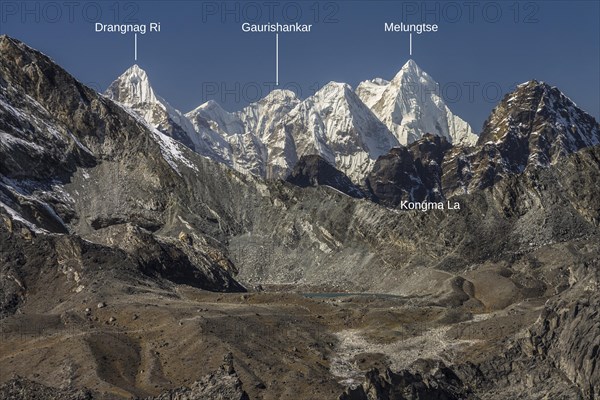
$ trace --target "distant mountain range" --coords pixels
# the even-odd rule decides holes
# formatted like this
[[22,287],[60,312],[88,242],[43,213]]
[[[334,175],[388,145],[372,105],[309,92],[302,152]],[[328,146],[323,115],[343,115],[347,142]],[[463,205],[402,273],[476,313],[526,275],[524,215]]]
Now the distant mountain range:
[[330,82],[312,96],[304,100],[298,99],[292,91],[275,90],[261,100],[233,113],[227,112],[216,101],[209,101],[184,115],[155,94],[145,72],[135,64],[112,83],[106,93],[108,97],[132,109],[153,126],[201,154],[228,165],[238,170],[269,178],[285,178],[302,155],[319,155],[358,183],[364,179],[378,158],[397,146],[409,144],[429,133],[442,137],[454,144],[475,144],[477,137],[468,124],[453,114],[437,94],[437,83],[410,59],[390,82],[379,78],[363,82],[354,90],[347,84]]
[[598,126],[593,118],[581,110],[557,89],[542,82],[532,81],[519,86],[500,103],[486,122],[480,136],[475,135],[467,123],[453,114],[436,93],[437,83],[411,59],[390,82],[378,78],[360,83],[355,91],[347,84],[330,82],[309,98],[300,101],[292,91],[275,90],[261,100],[233,113],[228,112],[212,99],[184,115],[155,94],[146,73],[135,64],[111,84],[106,93],[108,97],[130,108],[152,126],[198,153],[240,171],[271,179],[287,177],[303,156],[318,156],[372,194],[375,200],[394,205],[403,199],[416,201],[435,200],[489,186],[506,174],[523,172],[530,165],[548,165],[561,156],[598,143]]

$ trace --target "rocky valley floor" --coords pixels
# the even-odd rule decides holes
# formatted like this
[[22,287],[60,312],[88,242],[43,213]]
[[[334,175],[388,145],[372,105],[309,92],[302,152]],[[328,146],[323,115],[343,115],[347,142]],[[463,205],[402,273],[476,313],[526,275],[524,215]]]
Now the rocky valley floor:
[[[175,293],[150,291],[137,294],[112,293],[108,291],[91,296],[82,294],[71,302],[58,305],[51,313],[39,314],[25,312],[3,320],[0,368],[4,382],[15,374],[53,386],[90,388],[100,398],[123,398],[151,396],[173,387],[186,386],[217,369],[226,353],[232,352],[236,371],[252,399],[279,399],[283,398],[318,399],[335,398],[349,386],[361,383],[365,372],[372,367],[402,369],[420,358],[433,358],[453,362],[488,349],[497,342],[512,336],[535,321],[542,307],[541,301],[527,301],[497,315],[471,313],[439,307],[413,307],[406,300],[371,296],[351,296],[309,299],[297,294],[270,293],[222,294],[209,293],[189,288],[181,288]],[[106,302],[106,307],[97,308],[97,303]]]
[[[363,294],[345,295],[326,293],[306,295],[281,292],[213,293],[185,286],[166,288],[125,286],[116,291],[110,284],[100,283],[97,290],[83,291],[63,302],[49,301],[48,310],[42,313],[35,305],[25,306],[22,311],[1,321],[0,372],[1,393],[17,396],[14,378],[18,376],[45,385],[66,390],[55,398],[78,398],[71,391],[77,388],[95,399],[149,398],[174,388],[189,387],[218,370],[227,354],[232,354],[234,371],[241,381],[241,387],[251,399],[336,399],[350,387],[370,387],[371,382],[362,386],[365,374],[373,368],[396,371],[411,370],[424,375],[445,365],[469,366],[469,372],[458,370],[459,388],[448,391],[444,397],[434,394],[389,398],[546,398],[549,393],[561,398],[580,398],[580,391],[551,366],[533,372],[524,366],[534,359],[516,348],[531,340],[530,329],[543,314],[545,298],[525,299],[499,311],[474,310],[425,304],[419,299]],[[220,377],[213,383],[217,399],[243,398],[238,390],[227,396],[228,382]],[[408,379],[395,390],[413,393],[419,385]],[[448,382],[436,384],[432,378],[425,378],[427,388],[443,388]],[[499,376],[493,371],[502,370],[506,377]],[[554,379],[544,383],[544,377]],[[506,388],[503,382],[513,382]],[[542,386],[545,394],[538,393]]]

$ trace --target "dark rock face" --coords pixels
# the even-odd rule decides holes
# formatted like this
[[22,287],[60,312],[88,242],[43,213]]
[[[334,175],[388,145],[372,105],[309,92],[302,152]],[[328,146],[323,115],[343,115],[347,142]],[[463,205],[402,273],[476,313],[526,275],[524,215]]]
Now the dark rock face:
[[573,152],[583,148],[599,144],[600,138],[600,128],[594,118],[580,109],[567,97],[556,88],[545,83],[532,80],[517,87],[515,91],[507,95],[493,111],[491,115],[485,123],[478,141],[479,146],[489,142],[496,142],[510,135],[515,140],[525,139],[524,143],[531,154],[535,154],[540,162],[550,162],[562,152]]
[[74,292],[79,285],[88,285],[96,274],[95,268],[88,270],[83,266],[91,259],[96,268],[103,269],[107,277],[115,274],[124,278],[136,270],[135,264],[121,251],[111,249],[84,241],[77,237],[64,236],[60,237],[35,233],[26,225],[18,221],[11,221],[2,213],[0,227],[0,236],[2,247],[0,270],[2,294],[0,306],[0,316],[12,315],[29,297],[31,293],[44,293],[38,304],[42,310],[47,310],[59,303],[63,293]]
[[44,293],[40,307],[46,310],[59,303],[64,294],[74,293],[114,279],[121,283],[136,282],[144,279],[150,285],[165,280],[213,291],[225,291],[242,292],[246,289],[233,279],[224,265],[219,265],[215,255],[194,250],[191,246],[158,239],[149,232],[129,226],[119,230],[124,231],[104,236],[106,241],[120,241],[120,247],[92,243],[74,235],[53,236],[37,233],[19,221],[11,221],[0,209],[0,239],[3,247],[0,258],[0,318],[12,314],[27,300],[31,293]]
[[150,232],[133,224],[111,226],[103,231],[101,235],[96,236],[99,243],[118,243],[117,248],[126,252],[137,265],[139,270],[148,276],[165,279],[178,284],[185,284],[207,290],[223,292],[243,292],[247,290],[231,277],[238,272],[230,261],[222,254],[213,248],[196,244],[192,238],[186,235],[180,236],[179,240],[157,237]]
[[286,179],[287,182],[300,187],[305,187],[322,185],[323,186],[329,186],[342,192],[352,197],[358,198],[362,198],[366,197],[362,190],[354,184],[348,177],[331,165],[321,157],[317,155],[307,155],[301,157],[295,165],[292,171]]
[[414,164],[414,160],[412,155],[406,147],[399,147],[391,150],[389,154],[378,158],[374,166],[373,170],[366,179],[366,185],[373,194],[373,198],[380,203],[391,206],[397,206],[401,200],[422,199],[426,196],[426,190],[423,183],[420,178]]
[[379,158],[375,164],[373,170],[366,179],[366,184],[373,196],[375,201],[388,206],[395,207],[403,200],[418,202],[423,201],[438,201],[443,199],[443,189],[441,184],[442,172],[441,166],[446,152],[451,148],[450,142],[441,137],[429,134],[407,147],[398,147],[391,150],[389,154]]
[[524,347],[526,354],[547,360],[566,375],[568,379],[579,387],[584,397],[588,399],[596,399],[600,393],[600,368],[598,364],[600,347],[600,296],[598,292],[600,285],[598,278],[598,265],[594,265],[595,270],[589,275],[580,276],[583,280],[577,284],[572,291],[566,292],[557,299],[547,303],[537,323],[529,331],[529,341]]
[[[56,178],[75,171],[76,167],[90,167],[95,164],[95,160],[86,147],[76,137],[89,135],[94,130],[56,130],[47,123],[54,118],[73,118],[75,123],[80,122],[89,126],[99,126],[100,120],[91,120],[82,116],[82,110],[90,106],[94,95],[92,90],[83,86],[59,68],[47,62],[44,57],[34,52],[20,51],[18,42],[3,36],[0,40],[0,50],[4,58],[12,57],[11,62],[0,62],[0,95],[2,99],[0,103],[0,130],[9,134],[0,143],[0,173],[10,178]],[[58,105],[57,113],[52,115],[29,98],[22,96],[22,93],[31,93]],[[27,114],[9,112],[12,107],[29,110]],[[57,91],[50,89],[58,86],[70,89],[66,91]],[[45,145],[49,142],[54,143],[50,149]],[[69,117],[66,110],[72,111]]]
[[508,175],[521,173],[527,169],[546,167],[563,157],[584,148],[600,144],[600,126],[594,118],[580,109],[568,98],[556,88],[542,82],[531,81],[517,87],[515,91],[507,95],[494,110],[484,125],[478,143],[480,149],[468,162],[470,171],[474,171],[471,179],[467,179],[465,183],[470,190],[492,186],[499,180]]

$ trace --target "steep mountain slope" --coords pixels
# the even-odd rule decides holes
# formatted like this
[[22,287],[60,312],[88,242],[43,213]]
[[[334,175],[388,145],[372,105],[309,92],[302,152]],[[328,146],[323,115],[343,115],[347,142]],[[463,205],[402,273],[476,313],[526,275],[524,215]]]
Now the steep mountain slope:
[[227,164],[238,171],[255,174],[255,175],[264,176],[264,169],[265,149],[261,141],[251,132],[247,132],[243,122],[234,114],[228,112],[213,100],[203,104],[194,110],[185,115],[191,120],[196,130],[201,131],[205,129],[216,132],[229,149],[230,157]]
[[556,88],[542,82],[530,81],[517,87],[515,91],[505,97],[485,123],[478,143],[489,147],[494,146],[499,153],[497,163],[507,166],[510,171],[521,171],[530,166],[547,166],[566,154],[572,153],[582,148],[600,144],[600,126],[591,116],[580,109],[568,98]]
[[291,90],[281,90],[277,89],[272,91],[262,99],[249,105],[236,113],[248,130],[252,132],[266,144],[270,136],[281,119],[300,103],[300,99]]
[[195,127],[201,127],[207,124],[216,132],[225,137],[231,135],[240,135],[245,133],[246,129],[242,121],[236,115],[225,110],[214,100],[210,100],[185,115],[194,123]]
[[362,82],[357,88],[356,92],[361,99],[388,128],[402,145],[407,145],[429,133],[443,137],[451,143],[467,145],[476,143],[477,138],[470,126],[460,118],[452,113],[440,96],[438,84],[412,60],[410,59],[390,82],[379,78],[369,81]]
[[356,93],[363,102],[371,109],[382,98],[383,94],[388,87],[390,82],[382,78],[374,78],[374,79],[361,82],[356,89]]
[[478,144],[485,144],[489,142],[498,143],[502,141],[524,139],[537,162],[545,165],[554,161],[558,156],[574,152],[582,148],[600,144],[600,126],[591,116],[583,111],[557,88],[542,82],[533,80],[517,86],[514,92],[508,94],[494,110],[484,125]]
[[[157,276],[176,281],[186,280],[191,285],[218,290],[244,290],[230,277],[234,271],[220,250],[202,238],[202,233],[195,236],[196,242],[152,234],[168,222],[166,210],[173,206],[173,196],[181,196],[184,183],[181,171],[198,169],[183,154],[184,146],[147,126],[136,117],[106,98],[79,83],[45,56],[4,35],[0,40],[2,55],[0,67],[0,107],[2,139],[0,143],[0,204],[8,228],[6,245],[15,240],[7,257],[11,262],[2,264],[3,274],[11,270],[19,276],[29,275],[35,264],[12,263],[27,254],[28,241],[40,234],[38,242],[49,241],[48,265],[53,265],[63,257],[72,258],[77,269],[69,272],[84,281],[91,272],[83,268],[87,244],[81,236],[100,245],[100,253],[114,253],[114,260],[121,259],[131,269],[136,268],[144,275]],[[67,244],[56,249],[57,256],[51,256],[56,239],[51,234],[64,234]],[[15,221],[19,222],[25,243],[16,236],[11,235]],[[32,287],[36,284],[30,281],[24,288]]]
[[204,125],[192,125],[191,121],[179,111],[174,108],[165,100],[155,94],[146,72],[137,65],[133,65],[111,84],[105,93],[107,97],[133,110],[144,120],[161,132],[184,144],[196,152],[231,166],[231,150],[222,137]]

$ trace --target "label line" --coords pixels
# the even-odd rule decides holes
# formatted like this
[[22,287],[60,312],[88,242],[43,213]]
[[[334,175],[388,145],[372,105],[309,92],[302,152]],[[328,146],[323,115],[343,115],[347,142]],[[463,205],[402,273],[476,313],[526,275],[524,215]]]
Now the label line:
[[276,34],[276,86],[280,85],[279,84],[279,36],[277,32]]
[[137,33],[135,33],[134,36],[134,60],[137,61]]
[[410,33],[409,36],[409,53],[412,57],[412,33]]

